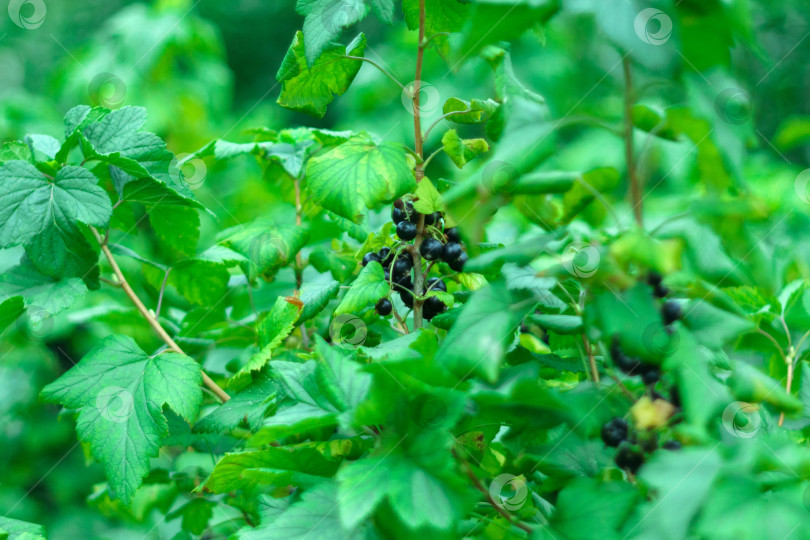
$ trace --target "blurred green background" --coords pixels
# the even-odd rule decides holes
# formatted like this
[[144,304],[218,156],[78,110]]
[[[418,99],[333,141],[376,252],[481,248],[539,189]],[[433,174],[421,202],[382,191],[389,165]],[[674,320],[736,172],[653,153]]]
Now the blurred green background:
[[[179,154],[193,152],[214,138],[248,141],[242,130],[262,126],[274,129],[299,125],[372,131],[391,141],[413,145],[412,119],[403,106],[399,89],[371,66],[365,65],[347,94],[336,99],[322,120],[294,114],[274,104],[279,91],[274,74],[303,18],[295,13],[294,0],[199,0],[159,0],[151,3],[110,0],[47,1],[43,23],[36,28],[24,29],[0,12],[0,137],[4,142],[31,133],[61,134],[63,113],[76,104],[147,106],[150,116],[147,128],[167,140],[170,149]],[[686,0],[652,3],[679,16],[677,48],[654,51],[660,56],[639,56],[634,66],[638,101],[659,110],[682,106],[710,119],[712,147],[655,140],[644,152],[643,173],[657,195],[646,202],[651,224],[691,207],[692,195],[711,191],[711,179],[723,186],[719,200],[742,189],[753,195],[728,226],[763,218],[777,207],[800,208],[805,203],[793,191],[797,173],[808,167],[810,131],[809,57],[810,43],[806,0],[775,2]],[[53,538],[143,538],[145,533],[170,538],[177,527],[155,510],[154,516],[140,514],[138,503],[123,513],[102,496],[93,496],[95,485],[104,481],[101,468],[88,462],[69,421],[59,421],[57,408],[38,403],[37,392],[80,358],[96,337],[116,331],[143,331],[113,312],[88,324],[89,315],[74,310],[52,322],[11,325],[0,338],[0,515],[45,524]],[[625,0],[566,0],[548,26],[527,32],[511,46],[514,71],[524,84],[545,97],[551,117],[572,120],[559,130],[557,148],[548,165],[558,168],[584,170],[605,165],[625,170],[621,133],[623,94],[621,36],[614,35],[609,12],[623,13]],[[211,244],[213,231],[272,212],[282,196],[249,159],[208,164],[196,194],[217,216],[204,216],[202,247]],[[447,97],[485,98],[493,95],[492,70],[482,58],[469,58],[459,65],[428,53],[423,77],[436,91],[437,118]],[[412,80],[416,35],[407,30],[400,16],[392,28],[369,16],[359,27],[369,36],[367,56],[383,64],[403,82]],[[453,178],[454,167],[443,155],[431,163],[430,176]],[[494,224],[502,242],[518,234],[520,223],[501,218]],[[793,215],[779,226],[806,230],[805,210]],[[611,194],[621,214],[628,214],[622,184]],[[0,252],[0,271],[16,263],[20,252]],[[723,170],[712,170],[711,152],[722,155]],[[435,148],[442,130],[436,130],[427,148]],[[614,129],[594,129],[595,122]],[[86,306],[98,301],[90,294]],[[640,136],[638,149],[648,141]]]

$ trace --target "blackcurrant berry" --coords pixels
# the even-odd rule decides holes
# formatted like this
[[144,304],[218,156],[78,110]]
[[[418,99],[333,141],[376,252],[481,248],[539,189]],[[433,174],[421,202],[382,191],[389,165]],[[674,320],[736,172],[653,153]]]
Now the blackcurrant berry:
[[402,208],[394,207],[392,210],[392,220],[395,224],[399,224],[401,221],[405,220],[407,216]]
[[649,364],[642,364],[639,369],[641,377],[643,383],[647,385],[655,384],[660,378],[661,372],[659,367],[655,365]]
[[410,290],[400,289],[399,294],[401,300],[408,308],[412,308],[414,303],[414,295]]
[[654,271],[650,271],[647,277],[647,283],[653,287],[657,287],[661,285],[663,277],[658,272]]
[[425,226],[432,225],[435,223],[435,213],[431,213],[429,214],[425,214],[425,218],[424,223]]
[[464,266],[467,262],[468,258],[467,254],[462,252],[461,256],[453,262],[448,263],[449,267],[453,270],[457,272],[462,272]]
[[426,289],[433,291],[440,291],[447,292],[447,287],[445,283],[438,278],[432,277],[427,280],[426,285]]
[[614,365],[620,369],[624,373],[632,375],[638,374],[641,368],[641,364],[639,360],[628,356],[621,350],[617,341],[614,341],[611,345],[610,352]]
[[376,253],[372,252],[365,254],[362,260],[362,266],[366,266],[369,262],[373,261],[380,262],[380,256]]
[[670,440],[665,442],[662,446],[663,449],[670,450],[678,450],[682,448],[682,445],[679,441],[675,440]]
[[408,289],[413,290],[413,282],[409,272],[401,276],[395,277],[395,283],[400,286]]
[[601,437],[603,441],[607,446],[616,447],[628,438],[628,424],[623,418],[617,417],[612,419],[602,426],[601,431]]
[[423,315],[426,319],[430,320],[436,315],[445,311],[446,305],[438,298],[433,296],[426,299],[423,305]]
[[614,458],[616,465],[623,469],[635,474],[644,462],[644,457],[642,453],[627,442],[623,442],[620,446]]
[[680,304],[671,300],[664,303],[662,307],[662,315],[664,324],[667,325],[671,324],[682,317],[683,311]]
[[663,284],[659,284],[659,285],[655,287],[653,291],[653,295],[658,298],[662,298],[666,297],[669,293],[670,292],[668,288],[664,285]]
[[375,310],[379,315],[384,316],[391,314],[393,306],[391,302],[387,298],[383,298],[377,302],[375,306]]
[[427,260],[432,261],[442,256],[443,252],[443,246],[441,242],[431,237],[424,239],[420,247],[420,254]]
[[413,262],[409,253],[402,253],[396,260],[393,264],[392,269],[394,278],[396,279],[409,273],[413,266]]
[[396,231],[397,236],[402,240],[407,241],[413,240],[416,236],[417,232],[417,228],[415,224],[414,224],[409,221],[402,220],[397,224]]
[[456,261],[460,257],[463,252],[461,245],[457,242],[447,242],[443,247],[442,258],[445,262],[450,263]]
[[458,243],[461,242],[460,234],[457,228],[453,227],[445,230],[444,232],[449,242],[454,242]]

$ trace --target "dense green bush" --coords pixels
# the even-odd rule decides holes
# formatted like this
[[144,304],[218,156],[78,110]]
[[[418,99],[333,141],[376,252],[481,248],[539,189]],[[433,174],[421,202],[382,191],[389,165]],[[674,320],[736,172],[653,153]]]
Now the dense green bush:
[[180,0],[97,6],[96,18],[39,0],[12,0],[0,61],[7,79],[0,83],[0,328],[1,538],[315,538],[752,539],[810,538],[810,367],[810,261],[807,248],[810,115],[804,91],[807,19],[800,2],[581,0],[300,0],[294,4],[206,6]]

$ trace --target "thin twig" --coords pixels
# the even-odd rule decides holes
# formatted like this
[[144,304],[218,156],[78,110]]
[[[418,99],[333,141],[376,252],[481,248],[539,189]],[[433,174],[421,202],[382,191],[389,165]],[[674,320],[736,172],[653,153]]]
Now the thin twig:
[[100,281],[108,284],[114,287],[116,287],[120,288],[121,286],[120,282],[114,281],[103,277],[99,277]]
[[[424,156],[423,145],[424,141],[421,130],[420,94],[424,50],[426,13],[425,8],[425,0],[419,0],[419,20],[418,43],[415,74],[413,100],[414,130],[415,152],[422,163],[416,165],[414,173],[417,183],[424,177],[424,169],[423,162]],[[417,225],[417,234],[415,238],[413,248],[410,252],[413,260],[414,278],[413,323],[414,330],[421,328],[423,323],[422,309],[423,301],[419,299],[423,293],[425,278],[422,268],[422,260],[419,250],[425,235],[425,216],[420,213]]]
[[376,62],[368,58],[348,55],[344,55],[345,58],[350,59],[364,61],[374,66],[379,70],[386,76],[395,83],[402,89],[405,90],[405,86],[391,74]]
[[633,129],[632,110],[634,98],[633,95],[632,76],[629,56],[626,55],[623,60],[625,87],[624,114],[625,140],[625,152],[626,164],[630,186],[631,202],[636,222],[639,227],[643,227],[642,192],[636,173],[633,152]]
[[164,278],[160,289],[159,294],[157,305],[155,312],[155,317],[159,318],[162,305],[162,302],[165,290],[171,269],[171,267],[168,267],[165,272]]
[[432,159],[437,155],[444,150],[444,146],[440,147],[435,151],[426,159],[422,165],[422,168],[426,170],[427,166]]
[[[165,330],[140,299],[131,287],[123,274],[107,244],[96,229],[93,227],[89,227],[100,246],[102,251],[110,264],[122,288],[131,301],[157,334],[171,350],[180,354],[187,355]],[[203,382],[218,398],[224,402],[230,399],[229,395],[201,369]]]
[[461,111],[452,111],[444,114],[434,121],[429,127],[425,133],[423,137],[423,141],[426,141],[428,138],[430,133],[440,122],[448,117],[459,114],[463,114],[471,112],[471,107],[469,107],[465,110]]
[[598,388],[600,381],[598,370],[595,361],[595,357],[592,350],[591,344],[584,332],[583,331],[582,337],[583,345],[588,359],[591,376],[593,381]]

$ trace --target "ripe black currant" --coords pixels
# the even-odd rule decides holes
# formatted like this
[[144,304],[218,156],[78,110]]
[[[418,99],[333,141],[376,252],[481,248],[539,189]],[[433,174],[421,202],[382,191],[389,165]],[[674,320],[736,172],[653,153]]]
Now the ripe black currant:
[[647,277],[647,283],[652,286],[657,287],[661,286],[663,278],[658,272],[654,271],[650,271]]
[[396,233],[399,238],[404,241],[408,241],[412,240],[416,237],[417,233],[417,226],[409,221],[401,220],[397,225],[396,229]]
[[447,292],[447,286],[443,281],[436,277],[432,277],[427,280],[426,285],[426,289],[434,291],[440,291]]
[[467,253],[462,252],[461,256],[453,262],[448,263],[449,267],[453,270],[457,272],[461,272],[468,259]]
[[384,316],[391,314],[393,306],[391,302],[386,298],[382,298],[376,303],[375,308],[376,311],[379,315]]
[[394,278],[396,279],[409,273],[413,266],[413,262],[411,256],[407,252],[401,254],[396,260],[393,264],[392,269]]
[[634,375],[638,374],[641,369],[641,362],[637,359],[628,356],[622,351],[617,341],[613,341],[611,345],[610,352],[612,358],[615,366],[619,368],[623,372],[627,374]]
[[667,440],[662,446],[663,449],[670,450],[678,450],[682,448],[682,444],[679,441],[675,440]]
[[424,222],[425,226],[432,225],[436,222],[436,217],[435,213],[431,213],[429,214],[425,214],[425,217]]
[[392,210],[392,220],[395,224],[399,224],[402,221],[406,219],[406,215],[403,209],[395,206]]
[[461,245],[457,242],[447,242],[443,247],[442,258],[445,262],[450,263],[456,261],[460,257],[463,252]]
[[427,260],[432,261],[442,256],[443,252],[443,246],[440,241],[430,237],[424,239],[420,247],[420,254]]
[[602,426],[601,431],[601,437],[603,441],[607,446],[616,447],[628,438],[628,424],[623,418],[617,417],[612,419]]
[[426,299],[423,305],[423,315],[426,319],[430,320],[436,315],[446,310],[446,306],[438,297],[431,296]]
[[671,324],[683,316],[683,311],[679,303],[670,300],[665,302],[662,307],[662,315],[664,324],[667,325]]
[[444,232],[449,242],[455,242],[457,243],[461,242],[460,234],[457,228],[453,227],[445,230]]
[[647,385],[655,384],[660,378],[661,374],[660,368],[658,366],[651,364],[642,364],[639,369],[641,377],[643,383]]
[[409,202],[405,207],[405,211],[408,217],[407,218],[410,222],[414,224],[418,224],[420,214],[414,209],[413,204]]
[[653,295],[658,298],[662,298],[666,297],[669,293],[670,292],[668,288],[664,285],[663,284],[659,284],[659,285],[655,287],[653,291]]
[[366,266],[369,262],[373,261],[380,262],[380,256],[376,253],[372,252],[365,254],[362,260],[362,266]]
[[412,308],[414,303],[414,297],[413,293],[409,290],[405,289],[399,289],[399,296],[402,301],[408,308]]
[[635,474],[644,462],[644,457],[642,452],[627,442],[623,442],[620,446],[614,458],[616,465],[625,470],[631,473]]

